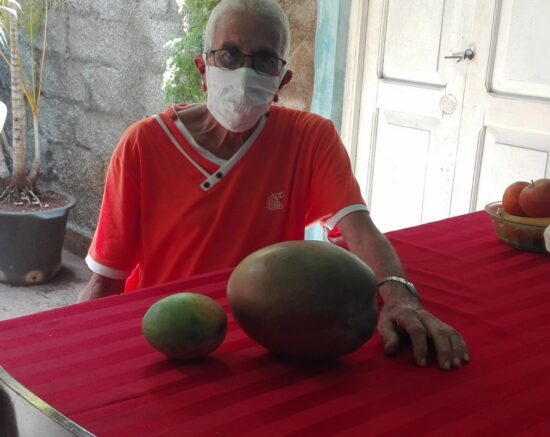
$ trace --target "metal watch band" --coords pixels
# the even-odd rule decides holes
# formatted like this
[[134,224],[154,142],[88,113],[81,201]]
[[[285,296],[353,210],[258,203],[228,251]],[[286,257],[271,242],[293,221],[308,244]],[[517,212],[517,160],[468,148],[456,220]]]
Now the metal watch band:
[[412,296],[413,296],[417,299],[420,300],[420,296],[417,291],[416,288],[413,283],[409,281],[404,278],[397,276],[388,276],[383,278],[377,283],[378,287],[379,287],[385,283],[391,281],[398,282],[404,285]]

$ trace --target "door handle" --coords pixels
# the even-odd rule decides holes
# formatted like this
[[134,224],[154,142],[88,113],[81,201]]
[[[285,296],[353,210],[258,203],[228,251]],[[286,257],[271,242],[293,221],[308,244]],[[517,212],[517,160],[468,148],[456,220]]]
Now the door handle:
[[475,54],[473,50],[471,49],[466,49],[463,54],[459,55],[454,55],[446,56],[443,58],[448,59],[458,59],[457,63],[465,59],[470,60],[474,58]]

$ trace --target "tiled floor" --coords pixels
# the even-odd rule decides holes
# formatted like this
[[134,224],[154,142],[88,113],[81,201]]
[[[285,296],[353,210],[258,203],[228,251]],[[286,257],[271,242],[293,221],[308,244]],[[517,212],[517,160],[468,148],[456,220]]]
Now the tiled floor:
[[91,274],[83,259],[67,251],[63,251],[62,258],[63,267],[56,277],[47,283],[43,284],[24,287],[12,286],[0,283],[0,320],[5,320],[11,318],[46,310],[57,307],[75,303],[80,292],[89,279]]

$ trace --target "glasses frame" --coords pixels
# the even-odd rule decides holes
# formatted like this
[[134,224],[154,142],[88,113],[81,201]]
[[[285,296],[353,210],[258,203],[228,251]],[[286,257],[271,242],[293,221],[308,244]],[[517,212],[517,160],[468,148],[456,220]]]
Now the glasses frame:
[[[246,58],[252,58],[252,63],[253,69],[259,74],[265,76],[276,76],[280,75],[284,68],[287,64],[287,61],[274,55],[268,54],[255,55],[251,55],[245,54],[240,51],[235,49],[230,49],[223,48],[219,49],[211,50],[205,53],[208,59],[209,55],[213,61],[213,65],[224,70],[235,70],[244,66]],[[259,71],[256,67],[256,59],[261,56],[268,56],[273,58],[282,63],[281,67],[278,73],[274,74],[270,74]],[[233,69],[232,69],[218,65],[217,66],[215,54],[218,52],[236,52],[241,56],[241,60],[240,65]]]

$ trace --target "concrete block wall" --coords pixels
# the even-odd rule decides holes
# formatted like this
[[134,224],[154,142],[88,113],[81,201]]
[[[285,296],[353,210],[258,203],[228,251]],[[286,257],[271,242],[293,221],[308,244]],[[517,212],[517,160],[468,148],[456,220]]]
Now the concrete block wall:
[[45,163],[43,183],[72,194],[77,198],[77,205],[71,212],[69,224],[70,235],[78,234],[86,240],[91,238],[97,219],[106,171],[113,148],[126,127],[143,117],[163,109],[161,87],[166,41],[180,34],[181,24],[175,0],[127,0],[123,2],[113,2],[109,0],[79,0],[75,5],[52,15],[50,20],[47,59],[46,63],[41,124]]
[[[122,2],[107,0],[80,0],[73,6],[52,14],[50,19],[41,116],[41,136],[43,167],[42,186],[70,193],[77,198],[77,206],[71,211],[68,227],[68,248],[83,256],[95,228],[101,200],[105,175],[112,151],[124,130],[133,122],[164,109],[162,91],[163,61],[168,53],[163,44],[182,33],[181,19],[177,13],[176,0],[126,0]],[[293,35],[291,66],[295,73],[294,82],[281,97],[281,104],[309,110],[313,88],[313,69],[316,11],[316,0],[279,0],[290,17]],[[0,67],[0,99],[9,103],[9,75],[6,65]]]

